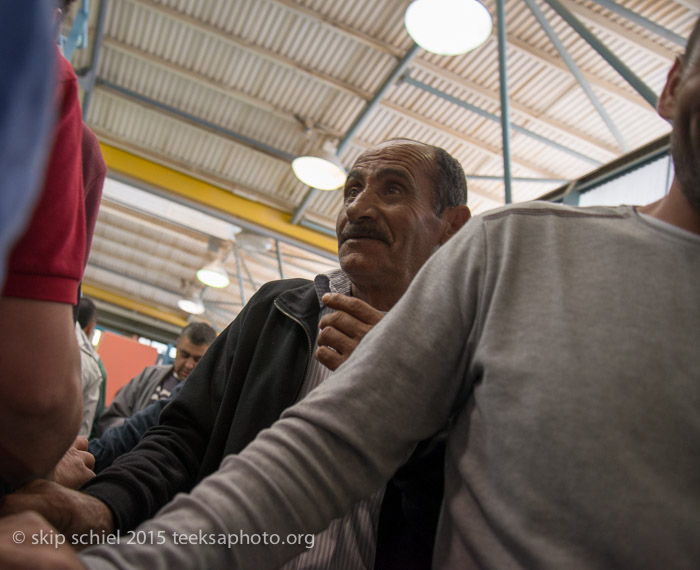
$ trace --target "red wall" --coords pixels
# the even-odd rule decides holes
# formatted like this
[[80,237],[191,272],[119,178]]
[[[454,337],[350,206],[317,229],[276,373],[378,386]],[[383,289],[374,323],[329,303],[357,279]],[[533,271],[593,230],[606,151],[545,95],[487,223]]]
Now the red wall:
[[138,343],[135,339],[115,334],[108,331],[103,331],[97,350],[107,371],[105,406],[109,405],[117,391],[145,368],[156,363],[158,354],[155,348]]

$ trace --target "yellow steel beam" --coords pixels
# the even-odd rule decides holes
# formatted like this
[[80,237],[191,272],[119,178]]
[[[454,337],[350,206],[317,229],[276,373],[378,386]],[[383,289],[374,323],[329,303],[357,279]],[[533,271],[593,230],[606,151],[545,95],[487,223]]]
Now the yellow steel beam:
[[337,255],[337,243],[335,239],[314,231],[290,223],[291,215],[276,209],[239,197],[226,190],[118,148],[102,142],[100,144],[104,158],[109,170],[122,174],[130,178],[164,190],[189,200],[229,214],[277,233],[314,246]]
[[177,326],[181,328],[187,325],[187,320],[176,314],[161,310],[148,305],[89,284],[84,281],[81,286],[83,293],[88,296],[94,298],[119,306],[128,310],[136,311],[142,314]]

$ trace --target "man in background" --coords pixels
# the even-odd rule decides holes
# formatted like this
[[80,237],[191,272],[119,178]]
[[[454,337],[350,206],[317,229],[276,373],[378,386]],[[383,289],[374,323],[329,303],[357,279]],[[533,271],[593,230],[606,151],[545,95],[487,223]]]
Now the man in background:
[[172,365],[163,365],[149,366],[118,391],[112,402],[99,419],[99,429],[102,434],[109,429],[120,425],[135,413],[142,410],[154,401],[170,399],[172,390],[180,383],[187,379],[216,337],[215,330],[204,322],[189,323],[182,331],[176,342],[176,354]]

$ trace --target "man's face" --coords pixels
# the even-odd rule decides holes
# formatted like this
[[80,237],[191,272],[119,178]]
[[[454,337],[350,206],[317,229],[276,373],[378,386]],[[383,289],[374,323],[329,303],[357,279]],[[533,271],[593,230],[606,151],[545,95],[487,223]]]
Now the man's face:
[[700,45],[696,45],[693,54],[683,70],[679,85],[675,93],[675,106],[671,117],[673,121],[673,129],[671,140],[672,151],[676,176],[680,182],[683,193],[694,208],[700,212]]
[[194,345],[188,337],[183,337],[178,340],[176,347],[176,355],[174,361],[174,370],[178,377],[182,380],[187,378],[206,351],[209,345],[205,344],[199,345]]
[[433,166],[430,148],[410,142],[394,141],[374,147],[361,155],[348,175],[344,189],[344,203],[337,219],[336,229],[338,238],[340,265],[354,283],[381,283],[390,286],[406,287],[420,268],[441,242],[444,224],[434,211],[433,184],[430,176]]

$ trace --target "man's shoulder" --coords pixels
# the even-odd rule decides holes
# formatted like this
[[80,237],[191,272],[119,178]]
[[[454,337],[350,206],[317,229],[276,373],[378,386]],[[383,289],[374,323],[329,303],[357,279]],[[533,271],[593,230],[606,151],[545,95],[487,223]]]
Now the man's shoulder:
[[294,278],[272,281],[267,283],[262,286],[251,299],[249,303],[251,305],[257,303],[272,302],[278,297],[283,294],[292,293],[296,293],[303,294],[313,287],[313,282],[309,280],[300,278]]
[[134,381],[140,381],[151,378],[157,376],[166,375],[174,367],[171,365],[152,365],[145,368],[138,376],[134,378]]
[[605,219],[624,218],[629,216],[631,210],[629,206],[596,206],[584,207],[567,205],[544,201],[532,201],[503,206],[484,213],[479,217],[485,222],[507,219],[515,220],[519,219],[524,220],[535,218],[554,218]]

